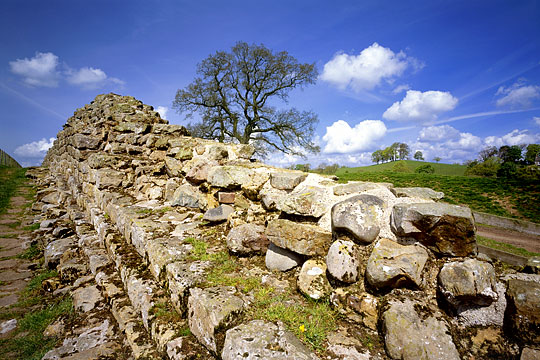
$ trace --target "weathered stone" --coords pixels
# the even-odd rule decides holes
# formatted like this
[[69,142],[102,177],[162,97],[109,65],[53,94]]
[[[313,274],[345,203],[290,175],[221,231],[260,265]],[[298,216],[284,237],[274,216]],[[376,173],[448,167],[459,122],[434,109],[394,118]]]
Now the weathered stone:
[[188,184],[185,184],[178,187],[175,191],[172,197],[171,205],[176,206],[181,206],[185,207],[194,208],[205,209],[207,205],[207,202],[203,194],[198,191],[198,189]]
[[338,185],[333,188],[334,195],[338,196],[347,195],[365,192],[370,190],[377,189],[383,187],[392,189],[393,185],[389,183],[382,183],[360,182],[351,182],[343,185]]
[[211,160],[215,160],[219,161],[220,160],[227,159],[229,155],[228,151],[226,146],[222,144],[214,144],[216,145],[212,145],[208,146],[207,153],[206,157]]
[[205,277],[207,269],[210,267],[211,263],[207,261],[181,261],[177,262],[169,263],[166,267],[169,291],[171,295],[171,300],[177,311],[181,314],[185,314],[187,309],[187,302],[190,289],[203,281]]
[[147,243],[146,250],[150,264],[149,268],[156,279],[159,279],[168,264],[176,261],[183,260],[191,251],[193,247],[192,245],[184,242],[176,238],[171,238],[167,239],[158,239]]
[[331,294],[332,289],[326,276],[327,265],[321,260],[316,260],[310,259],[305,262],[302,267],[297,282],[298,289],[305,295],[310,298],[316,300],[326,298]]
[[278,219],[269,222],[266,230],[266,234],[270,242],[271,242],[279,247],[288,249],[300,254],[310,256],[318,255],[325,256],[331,243],[332,238],[332,234],[323,230],[317,226],[309,224],[304,224],[298,223],[284,219]]
[[452,337],[448,334],[449,330],[448,326],[445,321],[434,316],[421,317],[417,312],[415,308],[416,303],[410,300],[406,300],[402,302],[398,301],[392,301],[389,308],[383,314],[383,324],[384,336],[387,353],[392,359],[415,360],[461,359],[453,342]]
[[266,266],[269,270],[273,270],[286,271],[291,269],[301,264],[303,260],[302,256],[298,254],[287,249],[281,248],[271,243],[270,242],[268,248],[266,252],[265,261]]
[[84,149],[96,149],[99,145],[101,141],[101,138],[90,136],[79,134],[74,134],[71,139],[71,143],[75,148],[83,150]]
[[9,319],[11,320],[6,320],[0,323],[0,334],[5,334],[10,332],[16,328],[17,326],[17,319]]
[[354,196],[336,204],[332,208],[332,229],[336,231],[344,230],[362,243],[371,243],[376,239],[380,231],[379,223],[382,222],[384,202],[376,196],[365,194]]
[[227,192],[219,192],[218,195],[218,201],[219,203],[228,204],[234,204],[236,195],[235,193]]
[[540,256],[533,256],[528,259],[527,264],[525,267],[524,271],[535,274],[539,274],[540,276]]
[[125,174],[119,171],[114,170],[110,169],[99,169],[96,173],[96,186],[98,189],[113,188],[121,187],[120,186],[125,178]]
[[307,185],[309,186],[300,186],[287,196],[282,199],[282,201],[277,204],[277,208],[282,211],[289,214],[307,216],[319,218],[327,211],[330,209],[330,203],[328,194],[328,190],[321,187]]
[[506,287],[504,284],[499,282],[495,285],[498,299],[487,306],[483,306],[474,304],[467,303],[458,305],[455,310],[461,325],[466,327],[475,326],[496,326],[502,328],[504,320],[504,316],[507,303],[505,295]]
[[216,334],[217,330],[225,330],[234,325],[238,315],[242,312],[244,305],[243,299],[235,295],[236,291],[234,287],[213,287],[205,289],[191,288],[188,303],[188,317],[190,330],[197,339],[209,350],[215,354],[221,353],[221,346],[216,338]]
[[428,258],[428,253],[423,247],[416,245],[401,245],[391,240],[382,238],[377,242],[369,258],[366,269],[366,278],[369,283],[376,288],[409,286],[412,285],[418,287],[422,287],[422,272]]
[[261,320],[253,320],[248,323],[240,325],[227,331],[222,353],[220,357],[224,360],[249,359],[304,360],[314,360],[319,358],[307,348],[290,332],[279,325]]
[[139,123],[127,122],[121,122],[113,128],[117,131],[120,132],[132,132],[136,134],[142,134],[147,133],[150,129],[150,124]]
[[72,238],[64,238],[66,239],[61,239],[50,242],[44,249],[44,266],[53,269],[58,265],[62,256],[67,250],[76,247],[76,240]]
[[526,348],[523,348],[520,358],[520,360],[536,360],[540,359],[540,349],[536,349],[530,348],[524,347]]
[[446,256],[467,256],[476,254],[477,250],[477,246],[475,236],[475,225],[471,210],[467,207],[447,204],[443,203],[417,203],[415,204],[399,204],[394,206],[391,215],[391,226],[392,230],[397,236],[404,237],[411,237],[417,240],[430,249],[438,254]]
[[227,246],[231,252],[244,255],[256,253],[265,253],[268,246],[269,242],[265,234],[265,230],[264,226],[253,224],[245,224],[232,228],[227,236]]
[[178,160],[183,161],[189,160],[192,159],[193,155],[193,150],[191,146],[189,145],[186,145],[178,147],[174,147],[168,150],[167,153],[168,156],[171,156]]
[[103,298],[100,292],[95,285],[91,286],[77,289],[72,293],[73,299],[73,305],[75,309],[79,311],[86,312],[93,310],[99,302],[103,300]]
[[467,303],[486,306],[497,300],[495,271],[492,265],[488,263],[474,259],[466,259],[465,261],[459,262],[450,262],[445,264],[440,271],[438,278],[439,282],[439,289],[441,293],[448,302],[455,307],[458,305]]
[[346,295],[346,305],[356,312],[361,315],[361,321],[363,325],[373,330],[377,330],[378,314],[378,307],[379,303],[377,297],[374,296],[366,292],[360,294],[354,292]]
[[392,193],[397,197],[411,197],[418,198],[435,200],[439,200],[444,197],[444,193],[435,191],[429,188],[421,187],[408,187],[406,188],[391,188]]
[[326,263],[330,274],[335,278],[343,282],[350,283],[355,283],[358,279],[358,268],[359,266],[357,245],[350,241],[338,240],[332,244],[326,257]]
[[281,172],[275,172],[270,175],[270,182],[273,187],[277,189],[284,190],[292,190],[307,178],[307,174],[302,172],[295,172],[283,171]]
[[259,194],[263,187],[268,181],[269,177],[268,169],[264,168],[257,168],[253,170],[253,171],[248,182],[242,184],[241,188],[244,194],[247,198],[255,201],[260,199],[260,194]]
[[213,358],[206,348],[202,347],[193,337],[183,336],[184,337],[179,337],[170,341],[166,344],[166,352],[169,359],[174,360],[192,360],[200,358],[201,359],[209,359]]
[[357,349],[362,347],[360,341],[353,337],[343,335],[343,334],[339,332],[337,333],[330,333],[327,338],[328,344],[327,350],[332,356],[332,360],[368,360],[373,359],[369,351],[365,351],[364,353],[360,353]]
[[234,208],[232,206],[226,205],[221,205],[217,207],[206,211],[203,217],[203,220],[211,222],[217,222],[226,221],[230,215],[234,212]]
[[533,281],[527,281],[516,279],[511,279],[508,281],[507,296],[507,308],[505,321],[511,329],[514,336],[524,343],[529,344],[540,345],[540,283]]
[[183,162],[182,161],[169,156],[168,155],[165,159],[165,163],[167,172],[170,176],[174,177],[178,177],[182,175],[183,166]]
[[240,166],[216,166],[209,170],[208,175],[208,181],[211,185],[215,187],[228,188],[234,188],[241,187],[242,184],[249,182],[252,174],[252,171],[248,168]]

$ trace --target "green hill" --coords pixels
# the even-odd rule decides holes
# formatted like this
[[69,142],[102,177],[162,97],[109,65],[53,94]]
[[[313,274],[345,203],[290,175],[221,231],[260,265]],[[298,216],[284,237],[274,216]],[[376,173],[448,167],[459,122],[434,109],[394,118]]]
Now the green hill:
[[338,177],[342,176],[346,173],[349,174],[369,172],[375,172],[392,171],[394,166],[398,163],[402,163],[406,165],[410,172],[414,172],[416,168],[429,163],[435,170],[435,174],[442,175],[452,175],[463,176],[466,168],[466,165],[437,163],[411,160],[401,160],[399,161],[379,164],[367,166],[350,168],[341,168],[335,173]]

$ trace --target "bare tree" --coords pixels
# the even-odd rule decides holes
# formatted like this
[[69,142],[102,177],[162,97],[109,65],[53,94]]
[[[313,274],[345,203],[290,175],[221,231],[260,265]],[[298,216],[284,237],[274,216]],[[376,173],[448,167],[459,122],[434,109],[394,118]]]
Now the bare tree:
[[190,116],[198,112],[201,116],[202,121],[190,125],[193,135],[204,138],[215,139],[221,142],[230,141],[246,144],[254,142],[259,153],[276,150],[295,155],[303,155],[305,150],[309,152],[318,152],[319,148],[313,141],[315,127],[318,121],[317,115],[311,111],[300,111],[294,108],[280,109],[275,107],[278,99],[286,103],[291,90],[315,83],[317,76],[317,71],[314,64],[302,64],[284,51],[276,53],[262,45],[250,45],[244,42],[238,42],[229,52],[219,51],[205,59],[198,65],[197,72],[198,77],[184,89],[177,90],[173,106],[179,113],[186,113]]

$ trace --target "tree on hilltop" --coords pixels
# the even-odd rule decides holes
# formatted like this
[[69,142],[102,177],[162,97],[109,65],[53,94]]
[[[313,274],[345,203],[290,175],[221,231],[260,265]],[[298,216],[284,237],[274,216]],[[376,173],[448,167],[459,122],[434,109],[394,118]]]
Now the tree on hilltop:
[[318,152],[319,148],[313,141],[315,127],[318,121],[317,115],[311,111],[300,111],[294,108],[279,109],[274,106],[278,100],[287,102],[290,91],[315,83],[318,74],[314,64],[301,64],[285,51],[275,53],[263,45],[250,45],[244,42],[238,42],[229,52],[219,51],[203,60],[198,66],[196,79],[184,89],[178,89],[172,106],[180,113],[187,113],[189,117],[195,113],[201,114],[201,121],[189,126],[193,135],[222,142],[231,141],[243,144],[253,143],[260,154],[275,150],[294,155],[303,155],[303,149],[309,152]]
[[422,151],[418,150],[419,151],[416,151],[414,155],[414,159],[420,161],[420,160],[424,160],[423,154]]

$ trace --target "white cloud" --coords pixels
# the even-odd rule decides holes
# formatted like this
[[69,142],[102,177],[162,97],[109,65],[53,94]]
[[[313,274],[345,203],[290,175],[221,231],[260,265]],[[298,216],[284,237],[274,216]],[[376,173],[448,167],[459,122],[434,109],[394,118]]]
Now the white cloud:
[[394,94],[398,94],[404,91],[406,91],[410,89],[410,86],[407,84],[403,84],[398,86],[391,92]]
[[518,81],[511,86],[506,88],[501,86],[495,94],[503,96],[496,101],[496,106],[506,106],[524,108],[531,106],[533,100],[540,98],[540,86],[530,85],[525,85],[522,81]]
[[401,121],[432,121],[436,120],[438,115],[443,112],[449,111],[455,108],[459,100],[452,96],[449,92],[431,91],[422,92],[414,90],[408,90],[404,99],[400,102],[396,102],[384,112],[383,116],[385,119]]
[[160,114],[161,118],[166,119],[166,116],[169,109],[167,108],[169,107],[162,106],[158,106],[156,110],[156,111]]
[[510,132],[500,137],[494,136],[489,136],[485,138],[485,142],[486,146],[493,146],[500,147],[504,145],[515,145],[535,143],[540,142],[540,134],[532,134],[527,130],[521,130],[515,129]]
[[14,154],[21,157],[28,158],[43,158],[46,154],[48,150],[52,147],[55,140],[55,138],[51,138],[47,139],[43,138],[43,139],[19,146],[14,150]]
[[440,126],[431,126],[422,128],[419,134],[419,140],[429,142],[439,142],[443,140],[450,139],[455,139],[459,136],[460,132],[456,129],[448,125],[444,125]]
[[22,76],[25,83],[29,85],[35,86],[54,87],[58,86],[58,82],[60,75],[57,70],[58,62],[58,57],[51,52],[43,53],[37,52],[33,58],[18,59],[9,63],[12,73]]
[[352,128],[348,123],[343,120],[338,120],[330,126],[326,128],[326,133],[322,138],[326,143],[323,150],[324,153],[353,153],[363,151],[375,146],[377,140],[381,139],[386,133],[386,126],[381,120],[364,120]]
[[540,117],[533,117],[533,120],[537,126],[540,126]]
[[86,89],[95,89],[103,86],[107,83],[113,83],[121,85],[125,82],[113,77],[108,77],[106,73],[102,70],[97,68],[88,67],[84,67],[77,70],[69,70],[67,73],[67,77],[66,79],[70,84],[80,86]]
[[320,79],[328,82],[342,89],[349,87],[354,91],[371,90],[380,84],[382,80],[393,82],[394,78],[400,76],[408,66],[420,67],[419,63],[416,59],[406,56],[405,52],[394,53],[391,49],[381,46],[375,42],[370,46],[361,51],[359,55],[351,55],[344,53],[338,53],[328,62],[324,66]]

